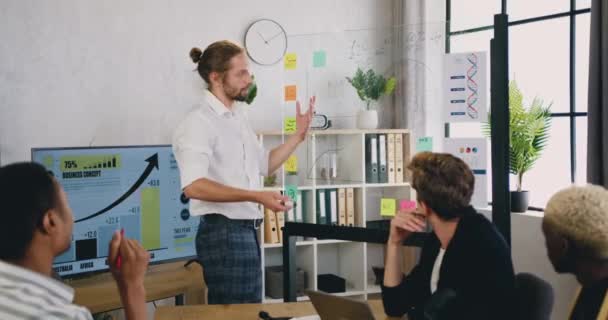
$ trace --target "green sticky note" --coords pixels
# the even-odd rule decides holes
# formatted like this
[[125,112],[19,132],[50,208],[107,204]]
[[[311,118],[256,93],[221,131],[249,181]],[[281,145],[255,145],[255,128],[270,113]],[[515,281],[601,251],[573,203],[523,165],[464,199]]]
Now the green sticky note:
[[294,133],[296,130],[296,118],[294,117],[285,117],[284,122],[284,132],[287,133]]
[[313,55],[313,67],[316,68],[321,68],[326,66],[326,52],[324,51],[315,51]]
[[297,186],[293,185],[286,185],[284,194],[290,198],[294,204],[296,203],[297,199]]
[[427,151],[432,152],[433,150],[433,138],[431,137],[421,137],[417,139],[416,147],[416,151],[418,152],[422,152]]
[[381,216],[395,216],[396,212],[396,203],[397,203],[396,199],[388,198],[382,198],[381,201]]

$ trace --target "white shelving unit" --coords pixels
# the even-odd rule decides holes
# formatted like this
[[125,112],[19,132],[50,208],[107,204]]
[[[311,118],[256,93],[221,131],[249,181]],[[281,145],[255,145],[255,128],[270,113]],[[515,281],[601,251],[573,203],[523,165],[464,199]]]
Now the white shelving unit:
[[[403,134],[404,166],[411,157],[411,135],[409,130],[399,129],[365,130],[339,130],[311,131],[306,140],[298,148],[295,153],[298,159],[298,174],[293,176],[287,176],[281,168],[277,174],[277,186],[263,188],[272,191],[282,191],[285,184],[297,184],[299,191],[307,193],[304,216],[307,221],[316,223],[316,191],[322,189],[355,188],[355,218],[356,226],[365,227],[367,221],[384,219],[380,216],[380,198],[414,199],[415,195],[409,183],[379,184],[365,182],[365,134]],[[319,274],[332,273],[346,279],[346,292],[336,295],[367,299],[368,295],[380,293],[380,287],[374,283],[374,275],[371,266],[383,266],[384,246],[379,244],[370,244],[337,240],[320,240],[307,238],[297,242],[296,266],[307,272],[307,289],[317,290],[317,278]],[[262,272],[265,277],[264,267],[282,265],[282,244],[264,244],[264,225],[260,229],[262,257]],[[337,156],[337,178],[330,180],[324,179],[320,173],[325,160],[323,154],[335,152]],[[279,131],[257,133],[265,148],[272,148],[281,144],[287,137]],[[282,302],[282,299],[273,299],[265,295],[265,278],[264,280],[264,303]],[[300,302],[308,297],[298,297]],[[405,181],[410,181],[406,175]]]

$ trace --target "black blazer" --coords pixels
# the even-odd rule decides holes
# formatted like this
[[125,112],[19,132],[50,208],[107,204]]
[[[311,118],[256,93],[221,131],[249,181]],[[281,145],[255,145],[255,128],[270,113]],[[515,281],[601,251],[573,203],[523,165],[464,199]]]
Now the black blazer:
[[[445,252],[440,270],[437,290],[450,289],[456,292],[455,308],[450,319],[510,319],[516,305],[513,301],[514,289],[514,273],[510,251],[504,239],[490,221],[469,206],[460,220],[454,235]],[[433,267],[440,248],[440,242],[433,232],[423,245],[419,263],[403,280],[400,285],[393,287],[382,287],[382,295],[385,312],[390,316],[401,316],[407,313],[410,320],[425,319],[423,310],[431,297],[430,281]]]

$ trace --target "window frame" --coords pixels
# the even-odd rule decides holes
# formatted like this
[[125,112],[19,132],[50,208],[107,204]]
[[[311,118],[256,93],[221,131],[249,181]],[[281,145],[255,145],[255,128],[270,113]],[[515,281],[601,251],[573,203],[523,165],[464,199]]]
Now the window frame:
[[[578,112],[576,106],[576,18],[580,15],[591,13],[591,8],[576,9],[576,0],[570,0],[570,8],[568,11],[518,20],[508,22],[508,27],[523,25],[560,18],[569,17],[569,112],[558,112],[550,114],[553,118],[564,117],[568,117],[570,121],[570,180],[573,184],[576,180],[577,167],[576,128],[576,119],[589,116],[587,112]],[[450,41],[453,36],[475,33],[494,29],[494,25],[489,25],[454,31],[451,30],[451,8],[452,0],[446,0],[446,32],[445,43],[446,53],[450,53]],[[502,0],[501,8],[503,12],[508,14],[507,1]],[[445,125],[445,136],[450,137],[450,126],[448,122]],[[544,211],[544,208],[534,207],[528,207],[532,211]]]

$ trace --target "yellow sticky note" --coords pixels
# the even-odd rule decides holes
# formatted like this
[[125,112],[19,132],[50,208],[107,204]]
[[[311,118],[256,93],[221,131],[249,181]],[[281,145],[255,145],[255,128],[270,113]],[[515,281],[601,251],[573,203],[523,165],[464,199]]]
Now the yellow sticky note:
[[381,216],[395,216],[396,212],[396,203],[397,203],[396,199],[388,198],[382,198],[381,201]]
[[295,85],[287,85],[289,86],[285,86],[285,101],[296,101],[297,97],[297,86]]
[[284,66],[286,70],[295,70],[297,67],[297,54],[295,53],[289,53],[285,55],[284,62]]
[[284,132],[287,133],[294,133],[296,130],[296,118],[294,117],[285,117],[284,122]]
[[289,173],[296,173],[298,169],[298,167],[297,156],[293,155],[291,155],[285,163],[285,170]]

